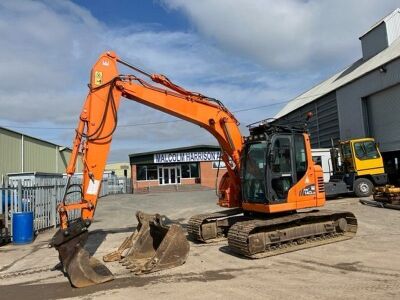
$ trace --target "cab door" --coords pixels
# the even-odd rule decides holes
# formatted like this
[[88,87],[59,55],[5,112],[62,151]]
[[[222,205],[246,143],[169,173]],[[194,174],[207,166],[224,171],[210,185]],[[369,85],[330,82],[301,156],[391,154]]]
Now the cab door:
[[268,157],[267,182],[268,198],[270,202],[277,203],[286,202],[289,189],[294,185],[294,168],[293,145],[293,137],[290,135],[275,135],[271,140],[271,148]]
[[354,168],[358,176],[380,174],[384,173],[383,161],[378,149],[377,148],[375,142],[372,140],[356,140],[352,142],[354,156],[355,168]]

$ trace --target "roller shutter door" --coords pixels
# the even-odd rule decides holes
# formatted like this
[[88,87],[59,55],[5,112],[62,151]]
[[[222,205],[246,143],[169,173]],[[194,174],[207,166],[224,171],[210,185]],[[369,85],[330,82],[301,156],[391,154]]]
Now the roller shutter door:
[[370,96],[367,100],[368,122],[370,135],[374,137],[378,143],[382,152],[400,150],[400,85],[395,86]]

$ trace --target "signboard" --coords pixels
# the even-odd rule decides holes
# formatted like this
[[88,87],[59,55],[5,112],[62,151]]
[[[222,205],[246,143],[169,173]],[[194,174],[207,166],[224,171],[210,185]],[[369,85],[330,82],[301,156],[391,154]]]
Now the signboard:
[[206,151],[204,152],[194,152],[172,153],[155,153],[154,156],[154,163],[184,163],[188,162],[211,161],[216,161],[220,159],[221,153],[220,151]]

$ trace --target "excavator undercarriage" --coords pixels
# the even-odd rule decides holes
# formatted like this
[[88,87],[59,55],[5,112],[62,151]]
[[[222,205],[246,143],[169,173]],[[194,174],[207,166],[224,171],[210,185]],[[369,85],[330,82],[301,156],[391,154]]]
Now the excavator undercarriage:
[[350,239],[357,233],[357,219],[351,212],[343,212],[323,210],[315,210],[307,212],[294,212],[283,214],[276,216],[259,216],[252,217],[245,214],[240,214],[239,210],[235,209],[206,214],[202,214],[194,216],[188,221],[188,231],[189,237],[193,240],[208,243],[216,242],[227,239],[230,251],[240,255],[252,258],[259,258],[271,256],[349,239]]

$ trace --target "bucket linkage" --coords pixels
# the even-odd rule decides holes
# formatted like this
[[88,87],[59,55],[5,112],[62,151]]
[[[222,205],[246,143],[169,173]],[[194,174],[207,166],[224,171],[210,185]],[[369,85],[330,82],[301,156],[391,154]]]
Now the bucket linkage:
[[106,282],[114,279],[114,277],[109,269],[97,259],[93,257],[91,257],[88,251],[83,248],[88,238],[88,231],[82,219],[71,220],[67,230],[59,229],[53,237],[49,245],[59,251],[59,258],[64,272],[67,276],[72,286],[77,287],[84,287]]

